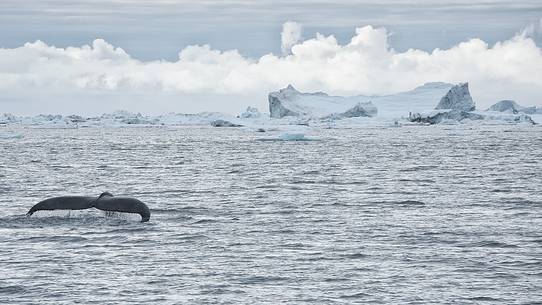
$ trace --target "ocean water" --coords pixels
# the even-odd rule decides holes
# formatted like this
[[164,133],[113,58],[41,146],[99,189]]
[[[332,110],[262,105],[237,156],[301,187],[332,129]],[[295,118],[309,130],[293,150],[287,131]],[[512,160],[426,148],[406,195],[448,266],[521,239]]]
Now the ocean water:
[[[395,128],[309,129],[304,136],[284,137],[276,132],[258,133],[236,128],[111,128],[49,129],[0,127],[0,169],[0,303],[17,304],[112,304],[116,303],[211,304],[529,304],[542,303],[542,127],[538,126],[418,126]],[[97,210],[40,212],[29,218],[23,216],[32,205],[48,197],[66,195],[98,196],[103,191],[140,198],[152,209],[149,223],[140,223],[138,215],[123,214],[105,215]],[[311,141],[283,141],[302,138]]]

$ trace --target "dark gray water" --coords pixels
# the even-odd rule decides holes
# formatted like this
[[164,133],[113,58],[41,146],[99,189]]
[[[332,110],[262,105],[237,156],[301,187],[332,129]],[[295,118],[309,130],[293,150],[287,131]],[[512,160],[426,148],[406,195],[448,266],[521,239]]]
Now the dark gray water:
[[[315,129],[308,134],[320,141],[257,141],[261,138],[277,136],[234,129],[161,128],[77,129],[68,130],[0,128],[1,133],[22,135],[0,139],[0,294],[0,303],[83,304],[130,303],[244,304],[363,303],[388,304],[531,304],[542,301],[542,128],[514,126],[451,127],[410,127],[379,129]],[[96,196],[103,191],[136,197],[147,203],[153,212],[149,223],[138,223],[139,216],[107,217],[98,211],[68,212],[39,212],[29,219],[23,215],[35,203],[47,197],[71,194]]]

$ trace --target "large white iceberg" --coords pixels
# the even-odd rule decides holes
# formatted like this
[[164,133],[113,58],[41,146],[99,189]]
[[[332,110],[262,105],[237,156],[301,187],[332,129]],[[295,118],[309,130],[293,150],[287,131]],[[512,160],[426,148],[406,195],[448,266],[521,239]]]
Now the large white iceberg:
[[301,93],[291,86],[269,94],[269,104],[270,116],[273,118],[281,118],[287,116],[325,118],[377,117],[377,118],[393,120],[408,117],[409,113],[417,113],[431,110],[435,107],[435,103],[443,97],[450,89],[453,85],[447,83],[436,82],[425,84],[412,90],[395,94],[379,96],[367,96],[361,95],[348,97],[332,96],[322,92],[310,93]]
[[442,109],[446,109],[462,111],[467,112],[475,110],[475,105],[469,92],[468,83],[461,83],[450,88],[448,92],[442,97],[440,101],[435,108],[437,110]]
[[475,111],[475,105],[470,94],[468,87],[468,83],[461,83],[450,88],[448,92],[442,97],[433,111],[429,112],[424,112],[409,114],[409,120],[412,122],[417,122],[433,124],[437,124],[445,122],[486,121],[499,121],[503,123],[526,123],[535,124],[534,120],[526,114],[517,114],[517,111],[509,114],[499,114],[492,110],[507,109],[515,105],[507,102],[490,107],[489,111]]
[[307,117],[313,118],[348,117],[370,117],[376,115],[377,109],[370,101],[366,101],[359,97],[352,97],[330,96],[324,92],[308,93],[302,93],[296,90],[292,85],[288,85],[287,87],[278,91],[270,93],[268,97],[270,116],[272,118],[282,118],[286,116]]

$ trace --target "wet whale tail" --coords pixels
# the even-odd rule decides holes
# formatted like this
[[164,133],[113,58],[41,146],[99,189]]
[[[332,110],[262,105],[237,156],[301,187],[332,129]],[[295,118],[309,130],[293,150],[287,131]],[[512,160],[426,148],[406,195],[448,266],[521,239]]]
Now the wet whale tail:
[[150,211],[146,204],[137,199],[128,197],[114,197],[110,192],[103,192],[99,197],[75,196],[65,196],[49,198],[38,203],[29,210],[26,215],[30,216],[37,211],[44,210],[79,210],[91,208],[95,208],[103,211],[114,212],[135,213],[140,215],[142,223],[150,220]]
[[150,217],[150,211],[146,204],[139,200],[134,198],[124,197],[115,197],[111,194],[107,192],[102,193],[94,203],[93,207],[100,210],[114,212],[136,213],[140,215],[142,219],[140,220],[143,222],[149,221]]

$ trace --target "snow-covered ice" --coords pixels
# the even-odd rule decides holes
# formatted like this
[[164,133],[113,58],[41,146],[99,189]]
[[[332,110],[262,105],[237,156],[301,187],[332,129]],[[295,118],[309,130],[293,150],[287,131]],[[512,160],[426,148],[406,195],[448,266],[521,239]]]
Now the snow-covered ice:
[[268,97],[269,101],[269,109],[271,118],[281,118],[287,116],[293,116],[313,118],[346,117],[359,117],[374,116],[377,112],[377,108],[369,101],[364,100],[360,97],[356,96],[351,97],[331,96],[323,92],[309,93],[303,93],[298,91],[291,84],[285,88],[275,92],[271,92]]
[[467,112],[475,110],[475,105],[469,91],[468,83],[461,83],[450,88],[450,89],[441,99],[439,103],[434,109],[446,109],[457,110]]
[[517,113],[521,112],[527,114],[542,114],[542,108],[533,106],[529,107],[525,107],[520,105],[514,101],[512,100],[502,100],[491,106],[486,111],[505,112]]
[[269,94],[269,113],[261,113],[257,108],[249,106],[246,111],[236,116],[218,112],[204,112],[193,114],[173,113],[151,116],[122,110],[97,116],[42,114],[34,116],[18,116],[5,113],[0,116],[0,125],[19,125],[46,128],[62,128],[116,126],[226,126],[218,123],[225,122],[232,126],[243,126],[249,130],[268,130],[270,126],[293,126],[297,125],[326,126],[332,128],[342,128],[348,126],[401,126],[410,122],[417,122],[433,124],[458,122],[467,123],[478,120],[486,124],[542,123],[542,109],[535,107],[524,107],[512,101],[501,101],[485,111],[473,110],[475,104],[469,92],[467,83],[455,85],[444,83],[435,82],[425,84],[412,90],[391,95],[377,96],[332,96],[322,92],[310,93],[301,93],[291,86]]

